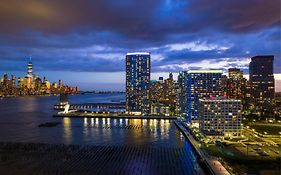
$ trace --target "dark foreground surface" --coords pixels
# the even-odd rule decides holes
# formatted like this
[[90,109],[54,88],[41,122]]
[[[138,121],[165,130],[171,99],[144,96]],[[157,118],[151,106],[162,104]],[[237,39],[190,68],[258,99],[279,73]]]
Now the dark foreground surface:
[[183,148],[158,147],[144,146],[88,146],[66,145],[61,144],[59,145],[41,144],[27,143],[0,143],[0,174],[81,174],[103,174],[107,175],[112,174],[119,174],[121,175],[132,174],[136,175],[141,174],[151,174],[155,175],[174,174],[178,175],[183,174],[202,174],[196,164],[191,160],[196,158]]

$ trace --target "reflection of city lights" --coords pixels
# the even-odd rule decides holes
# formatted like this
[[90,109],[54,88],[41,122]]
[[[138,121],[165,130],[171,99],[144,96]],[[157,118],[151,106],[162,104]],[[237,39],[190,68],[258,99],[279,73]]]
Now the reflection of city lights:
[[107,118],[107,123],[109,126],[110,122],[110,118]]
[[146,126],[147,126],[147,119],[144,119],[143,121],[143,125]]
[[165,122],[165,127],[168,131],[170,127],[170,121],[166,121],[168,122]]
[[84,118],[84,126],[87,126],[87,118]]
[[70,118],[63,118],[63,129],[64,133],[63,131],[63,136],[66,141],[66,143],[70,144],[72,140],[72,133],[71,126],[71,122]]
[[128,119],[125,119],[125,122],[127,126],[128,124]]
[[98,119],[95,119],[95,123],[97,126],[99,122]]
[[70,118],[64,117],[63,120],[63,125],[69,127],[71,123],[71,122]]
[[91,118],[91,126],[94,126],[94,120],[95,119]]
[[162,119],[160,120],[161,126],[164,125],[164,119]]
[[155,118],[153,121],[153,126],[156,127],[157,125],[157,120]]

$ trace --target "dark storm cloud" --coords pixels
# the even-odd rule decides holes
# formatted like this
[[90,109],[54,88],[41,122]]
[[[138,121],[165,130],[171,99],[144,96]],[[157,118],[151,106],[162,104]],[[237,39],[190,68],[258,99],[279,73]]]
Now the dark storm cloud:
[[[219,0],[215,1],[207,0],[108,0],[101,1],[93,0],[44,0],[40,1],[34,0],[19,1],[15,0],[0,0],[0,70],[24,70],[19,65],[27,61],[30,55],[39,65],[38,70],[56,70],[101,72],[124,71],[124,59],[126,52],[142,50],[152,52],[154,71],[172,71],[183,70],[188,67],[179,65],[191,65],[187,68],[202,67],[203,65],[216,66],[216,60],[219,66],[225,67],[230,66],[237,66],[246,67],[243,61],[257,54],[275,54],[275,72],[281,72],[280,49],[280,0],[237,0],[233,1]],[[228,58],[229,64],[224,62]]]
[[256,30],[274,26],[280,26],[280,1],[278,0],[241,0],[230,1],[220,0],[213,1],[211,0],[192,0],[188,9],[189,12],[195,16],[194,21],[201,21],[201,27],[216,26],[228,31],[235,32],[243,32]]
[[250,0],[246,1],[242,0],[231,1],[219,0],[215,1],[207,0],[192,0],[188,1],[180,0],[152,0],[118,0],[112,1],[108,0],[104,1],[90,0],[59,0],[45,0],[41,1],[31,0],[22,1],[14,0],[2,0],[0,7],[0,30],[7,32],[29,31],[30,30],[40,31],[44,33],[87,32],[94,30],[101,31],[110,30],[134,37],[145,38],[157,37],[161,35],[171,34],[171,32],[195,32],[212,26],[228,29],[232,31],[238,31],[253,30],[280,24],[280,0]]

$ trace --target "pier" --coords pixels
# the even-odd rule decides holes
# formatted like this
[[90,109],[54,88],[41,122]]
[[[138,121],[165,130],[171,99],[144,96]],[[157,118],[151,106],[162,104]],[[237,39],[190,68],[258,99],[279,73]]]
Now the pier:
[[86,112],[88,113],[82,112],[74,112],[70,113],[66,113],[54,114],[53,117],[61,117],[78,118],[114,118],[119,119],[123,118],[130,119],[167,119],[174,120],[178,118],[175,116],[149,116],[131,115],[124,115],[124,113],[113,113],[109,112],[105,113],[97,112]]

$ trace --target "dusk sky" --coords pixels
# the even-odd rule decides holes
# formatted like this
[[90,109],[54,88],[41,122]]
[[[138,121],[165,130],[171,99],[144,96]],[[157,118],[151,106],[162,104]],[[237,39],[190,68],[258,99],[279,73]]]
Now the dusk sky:
[[41,77],[45,76],[52,82],[62,78],[64,83],[75,86],[80,86],[82,90],[124,90],[125,84],[125,58],[126,52],[139,51],[151,52],[152,72],[152,78],[156,79],[158,75],[165,75],[169,72],[177,72],[190,69],[221,69],[226,70],[230,67],[242,68],[248,75],[248,65],[252,56],[270,54],[275,56],[274,66],[277,82],[276,89],[281,92],[281,19],[280,0],[162,0],[40,0],[0,0],[0,69],[1,77],[5,71],[10,75],[25,76],[30,55],[34,64],[34,72]]

